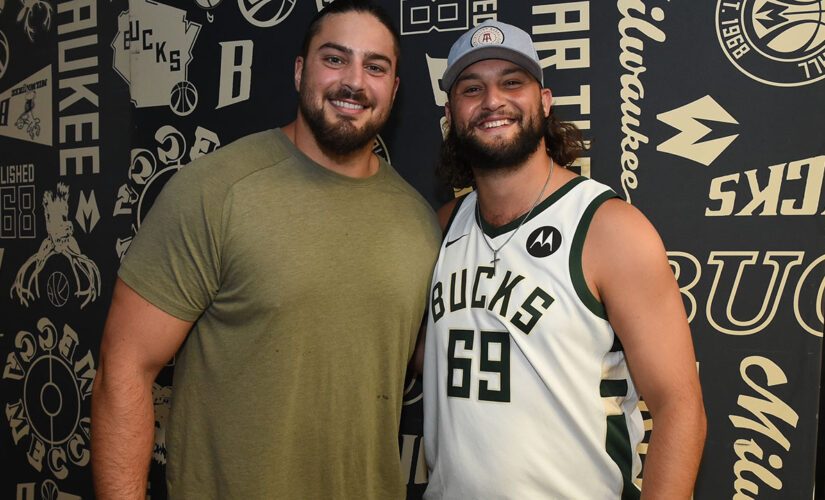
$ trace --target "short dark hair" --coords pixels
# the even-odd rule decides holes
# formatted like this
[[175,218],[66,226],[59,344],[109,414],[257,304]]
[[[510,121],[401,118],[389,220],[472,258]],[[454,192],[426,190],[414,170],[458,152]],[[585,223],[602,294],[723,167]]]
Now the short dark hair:
[[369,0],[336,0],[326,6],[313,17],[307,29],[301,45],[301,56],[306,59],[310,44],[312,40],[320,30],[322,22],[327,15],[340,14],[351,12],[364,13],[370,14],[385,26],[390,32],[393,38],[396,58],[395,73],[397,77],[401,54],[400,45],[400,36],[390,16],[385,9],[373,3]]

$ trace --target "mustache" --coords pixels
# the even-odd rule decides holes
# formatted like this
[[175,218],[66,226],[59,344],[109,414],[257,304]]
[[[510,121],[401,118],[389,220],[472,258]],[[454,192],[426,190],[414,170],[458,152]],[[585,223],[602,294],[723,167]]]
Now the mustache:
[[368,107],[372,104],[363,91],[354,91],[345,87],[343,87],[335,91],[328,92],[325,96],[327,99],[344,100],[350,100],[362,106]]

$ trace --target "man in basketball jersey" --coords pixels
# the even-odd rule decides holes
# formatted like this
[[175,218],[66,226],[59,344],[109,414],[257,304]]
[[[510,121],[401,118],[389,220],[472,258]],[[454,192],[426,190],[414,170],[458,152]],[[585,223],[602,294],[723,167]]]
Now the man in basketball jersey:
[[311,22],[293,72],[299,103],[297,119],[284,127],[247,136],[183,167],[165,186],[122,261],[103,337],[92,405],[92,462],[98,499],[145,499],[147,472],[153,446],[152,383],[157,373],[177,353],[167,428],[167,485],[170,499],[399,499],[406,494],[397,442],[406,367],[415,346],[440,237],[435,215],[427,202],[372,150],[377,134],[387,120],[398,86],[399,37],[387,13],[365,0],[335,0]]
[[489,20],[462,35],[451,48],[441,85],[450,98],[445,111],[450,128],[443,144],[438,171],[454,188],[475,187],[475,191],[448,204],[438,212],[445,235],[431,285],[424,360],[424,446],[430,474],[425,499],[583,499],[638,498],[641,463],[637,448],[645,433],[637,403],[642,395],[653,418],[642,491],[646,498],[689,499],[703,448],[706,422],[690,333],[681,297],[658,234],[640,212],[614,195],[610,188],[565,169],[584,149],[581,133],[572,125],[560,122],[553,114],[551,90],[543,87],[542,69],[529,35],[516,27]]

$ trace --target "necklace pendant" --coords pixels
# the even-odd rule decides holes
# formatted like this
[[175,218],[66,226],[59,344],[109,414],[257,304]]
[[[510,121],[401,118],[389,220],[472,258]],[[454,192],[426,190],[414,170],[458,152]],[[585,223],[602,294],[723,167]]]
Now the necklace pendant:
[[493,277],[496,273],[497,263],[500,259],[497,256],[498,251],[504,248],[516,234],[524,223],[529,220],[531,215],[536,207],[540,202],[544,193],[550,182],[555,164],[551,157],[550,168],[543,186],[532,206],[528,212],[521,219],[517,227],[513,230],[508,238],[495,250],[485,234],[482,225],[482,218],[480,210],[480,202],[476,198],[475,209],[476,223],[481,234],[481,238],[485,244],[493,253],[493,258],[490,262],[493,266]]

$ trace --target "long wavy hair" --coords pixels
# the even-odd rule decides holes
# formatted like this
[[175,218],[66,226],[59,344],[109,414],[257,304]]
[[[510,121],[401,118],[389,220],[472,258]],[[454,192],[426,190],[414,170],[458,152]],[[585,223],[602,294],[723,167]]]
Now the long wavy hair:
[[[581,132],[573,123],[563,122],[555,116],[553,107],[551,109],[549,115],[545,120],[545,131],[544,135],[546,152],[558,165],[568,166],[588,149]],[[452,127],[450,127],[441,145],[439,156],[436,166],[436,176],[448,186],[454,189],[461,189],[469,187],[475,187],[475,180],[471,167],[458,149]]]

